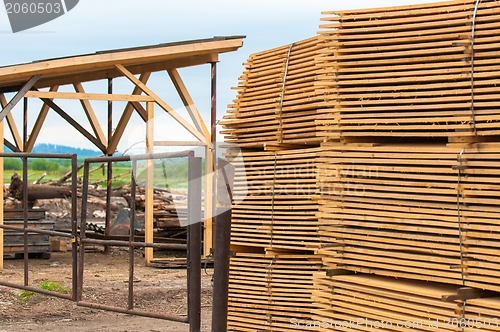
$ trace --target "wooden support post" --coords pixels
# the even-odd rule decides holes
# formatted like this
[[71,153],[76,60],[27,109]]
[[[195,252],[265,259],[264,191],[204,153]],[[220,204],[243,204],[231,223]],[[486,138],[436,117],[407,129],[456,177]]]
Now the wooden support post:
[[[152,243],[153,241],[153,214],[154,210],[153,203],[154,168],[154,160],[150,159],[146,161],[146,182],[145,187],[146,191],[145,200],[145,242]],[[147,105],[146,139],[146,153],[150,154],[154,153],[154,102],[148,102]],[[150,264],[153,257],[153,248],[145,248],[145,253],[146,265]]]
[[[2,188],[2,193],[0,201],[0,225],[3,225],[4,215],[4,204],[3,189],[4,183],[3,179],[4,171],[4,158],[0,158],[0,169],[1,173],[0,180],[0,188]],[[0,271],[4,270],[3,269],[3,256],[4,252],[3,247],[4,243],[3,230],[4,229],[0,228]],[[0,123],[0,142],[3,142],[0,145],[0,152],[4,152],[4,143],[3,145],[4,138],[4,122],[3,119]]]
[[209,255],[213,244],[213,221],[212,217],[214,213],[213,212],[214,199],[213,194],[215,173],[214,172],[214,159],[213,152],[210,146],[206,146],[205,153],[205,185],[204,208],[204,237],[203,254],[205,257]]

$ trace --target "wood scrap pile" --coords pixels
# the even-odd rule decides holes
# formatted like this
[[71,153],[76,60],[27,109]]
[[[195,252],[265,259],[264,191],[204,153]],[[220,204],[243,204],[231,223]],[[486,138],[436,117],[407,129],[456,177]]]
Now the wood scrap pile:
[[224,129],[220,132],[225,135],[225,141],[237,144],[242,147],[262,147],[267,144],[273,144],[280,143],[302,145],[318,145],[321,140],[316,134],[316,126],[315,122],[318,112],[324,106],[324,99],[315,87],[317,72],[315,57],[320,49],[318,36],[309,39],[251,55],[245,64],[245,71],[239,79],[237,98],[221,122]]
[[457,137],[494,136],[500,134],[500,113],[497,106],[497,100],[500,89],[497,82],[500,75],[499,40],[498,33],[500,9],[500,1],[480,1],[476,14],[474,10],[475,0],[465,0],[408,6],[348,11],[333,11],[324,13],[321,35],[324,42],[323,54],[318,59],[318,65],[324,68],[320,85],[325,96],[329,96],[328,106],[331,112],[317,122],[322,135],[333,140],[352,137]]
[[[290,327],[290,321],[295,319],[305,321],[311,320],[311,312],[314,307],[310,300],[313,289],[312,275],[321,267],[321,260],[313,255],[276,253],[238,253],[236,257],[231,258],[230,275],[228,331],[288,331]],[[304,327],[294,330],[301,331],[311,331]]]

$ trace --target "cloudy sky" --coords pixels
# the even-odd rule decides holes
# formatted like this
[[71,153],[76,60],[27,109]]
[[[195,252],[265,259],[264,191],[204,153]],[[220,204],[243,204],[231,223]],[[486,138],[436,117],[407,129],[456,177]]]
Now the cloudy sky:
[[[245,35],[244,45],[239,51],[221,55],[218,70],[218,118],[221,118],[236,93],[230,88],[236,85],[243,68],[242,64],[250,54],[314,36],[317,32],[322,10],[348,9],[402,5],[429,2],[424,0],[314,0],[300,1],[278,0],[214,0],[210,1],[196,0],[81,0],[74,9],[58,19],[24,32],[12,34],[5,10],[0,10],[0,66],[51,58],[89,53],[97,51],[219,36]],[[209,122],[210,95],[210,67],[207,65],[180,71],[206,121]],[[94,147],[84,138],[79,136],[55,115],[51,114],[46,125],[40,135],[38,142],[61,144],[89,148]],[[157,84],[158,89],[165,89],[161,96],[182,114],[180,101],[168,86],[168,75],[164,81],[162,77],[155,78],[152,83]],[[143,123],[136,117],[119,148],[122,152],[138,139],[136,134],[142,131]],[[157,139],[190,139],[179,128],[171,126],[169,130],[156,129]],[[78,107],[62,103],[85,127],[89,128]],[[30,127],[34,123],[39,105],[30,101]],[[104,124],[104,105],[96,103],[94,107]],[[105,92],[97,85],[88,85],[89,92]],[[115,105],[115,118],[119,117],[121,105]],[[15,108],[15,115],[18,119],[22,109]]]

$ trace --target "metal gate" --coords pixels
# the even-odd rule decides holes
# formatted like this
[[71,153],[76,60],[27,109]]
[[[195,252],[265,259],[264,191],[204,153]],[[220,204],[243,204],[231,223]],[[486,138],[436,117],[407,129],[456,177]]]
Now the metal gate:
[[[0,153],[0,157],[14,157],[23,159],[23,210],[24,224],[22,228],[0,224],[0,228],[22,232],[24,236],[24,281],[23,285],[0,281],[0,285],[36,292],[73,301],[79,306],[105,310],[122,313],[180,322],[189,324],[190,331],[195,332],[200,331],[201,325],[201,248],[202,238],[201,234],[202,174],[202,165],[201,158],[195,157],[192,151],[151,154],[129,156],[86,158],[84,164],[81,215],[79,222],[77,216],[77,174],[78,168],[76,155],[60,154],[12,153]],[[86,228],[87,220],[86,216],[89,178],[89,168],[92,163],[108,163],[124,161],[130,161],[132,165],[131,180],[131,203],[130,210],[135,212],[137,162],[161,159],[179,158],[184,157],[188,159],[188,200],[187,204],[188,216],[187,245],[145,242],[136,242],[134,233],[135,213],[130,213],[130,229],[128,241],[100,239],[94,239],[86,237]],[[181,249],[187,249],[187,271],[188,309],[187,316],[179,316],[138,310],[134,309],[134,252],[136,248]],[[28,221],[28,166],[28,158],[48,158],[71,159],[72,199],[71,219],[72,229],[71,234],[67,233],[29,228]],[[97,244],[107,246],[127,247],[129,252],[129,268],[127,308],[102,305],[97,303],[83,301],[83,294],[85,259],[85,246],[89,244]],[[70,294],[62,294],[29,286],[28,271],[28,233],[35,233],[70,238],[72,243],[72,288]]]

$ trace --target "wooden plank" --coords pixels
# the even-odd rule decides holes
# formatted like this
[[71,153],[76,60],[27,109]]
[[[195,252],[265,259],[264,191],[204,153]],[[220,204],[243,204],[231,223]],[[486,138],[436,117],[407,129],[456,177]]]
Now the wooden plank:
[[[97,139],[101,142],[101,144],[106,146],[108,145],[104,135],[104,133],[101,127],[89,100],[85,99],[80,99],[80,101],[88,119],[91,126]],[[80,83],[75,83],[73,85],[77,93],[86,94],[82,84]]]
[[[41,129],[50,109],[49,105],[46,103],[44,103],[41,108],[36,121],[32,129],[27,142],[26,145],[25,152],[31,152],[35,144],[41,130]],[[57,91],[59,87],[57,86],[53,86],[55,87],[51,87],[49,91],[53,92]]]
[[[134,106],[141,104],[129,103],[128,102],[123,111],[119,121],[111,138],[109,141],[108,152],[114,152],[122,137],[126,127],[132,115],[134,108],[140,113],[142,113],[140,109]],[[146,85],[152,73],[149,72],[140,74],[139,81]],[[137,86],[135,86],[132,92],[132,95],[138,95],[142,93],[142,90]],[[144,116],[141,116],[145,122],[146,120],[146,112],[144,112]]]
[[[145,241],[153,244],[153,221],[154,217],[153,214],[154,210],[153,206],[154,168],[154,160],[150,159],[146,161],[146,172],[145,197]],[[146,154],[154,154],[154,102],[147,102],[147,114],[148,118],[146,124]],[[153,258],[153,248],[145,248],[145,260],[147,265],[150,265]]]
[[34,98],[61,99],[93,100],[119,101],[140,102],[147,102],[154,101],[152,97],[140,95],[131,95],[109,94],[82,93],[64,92],[57,92],[35,91],[28,91],[25,96]]
[[[15,121],[11,113],[9,112],[6,116],[8,126],[9,126],[12,135],[17,148],[21,150],[23,146],[22,140],[19,133],[18,129],[15,123]],[[0,93],[0,105],[2,108],[6,107],[7,103],[6,99],[3,93]]]

